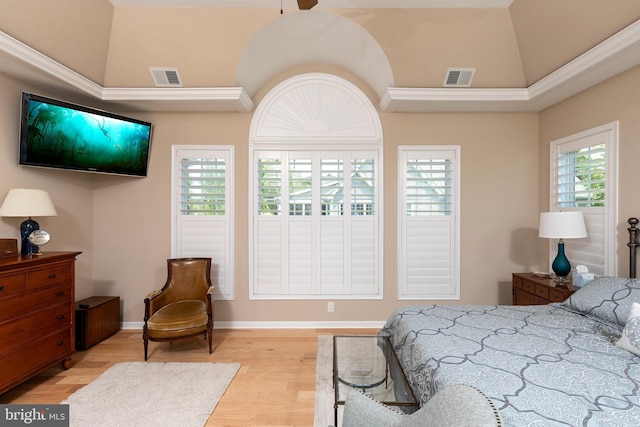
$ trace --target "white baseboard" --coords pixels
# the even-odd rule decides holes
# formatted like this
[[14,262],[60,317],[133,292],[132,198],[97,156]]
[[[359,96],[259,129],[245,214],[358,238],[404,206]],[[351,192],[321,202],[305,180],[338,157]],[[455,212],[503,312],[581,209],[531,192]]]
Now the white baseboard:
[[[351,329],[381,329],[384,325],[386,321],[305,321],[303,322],[295,321],[217,321],[214,324],[214,329]],[[122,322],[122,329],[129,330],[142,330],[143,326],[143,322]]]

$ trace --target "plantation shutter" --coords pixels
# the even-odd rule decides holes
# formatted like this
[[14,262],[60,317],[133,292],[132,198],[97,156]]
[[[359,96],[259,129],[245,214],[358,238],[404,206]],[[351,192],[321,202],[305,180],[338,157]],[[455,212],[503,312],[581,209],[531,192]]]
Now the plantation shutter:
[[285,151],[255,151],[255,212],[253,229],[256,236],[253,257],[252,296],[258,298],[289,298],[357,295],[367,297],[378,297],[380,293],[379,278],[378,218],[375,206],[377,191],[377,152],[326,151],[312,150],[289,150]]
[[399,147],[400,190],[399,219],[399,299],[459,299],[459,147]]
[[174,149],[174,205],[173,210],[175,217],[173,257],[212,257],[212,282],[215,287],[214,295],[222,299],[234,299],[233,278],[233,211],[232,170],[233,148],[222,148],[218,147],[209,149],[200,146],[196,148],[178,147]]
[[[590,271],[598,275],[616,275],[617,265],[615,250],[615,220],[617,208],[616,198],[617,188],[617,167],[616,163],[617,139],[617,124],[610,124],[555,141],[551,143],[552,166],[551,171],[552,195],[551,210],[564,211],[583,211],[588,237],[581,239],[565,239],[565,250],[573,268],[577,265],[586,265]],[[551,241],[550,246],[550,261],[554,258],[557,252],[557,241]]]

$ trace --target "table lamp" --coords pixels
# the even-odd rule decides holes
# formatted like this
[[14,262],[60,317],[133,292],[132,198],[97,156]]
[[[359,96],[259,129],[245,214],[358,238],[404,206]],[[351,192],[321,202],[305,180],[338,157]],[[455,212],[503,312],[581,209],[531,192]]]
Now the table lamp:
[[545,212],[540,214],[539,231],[539,237],[544,238],[558,238],[558,253],[552,264],[552,269],[559,280],[565,280],[571,271],[571,265],[565,254],[563,239],[587,237],[586,229],[582,212]]
[[39,230],[39,224],[31,217],[46,216],[57,216],[57,212],[47,191],[35,189],[11,189],[5,198],[3,203],[0,207],[0,217],[28,217],[28,219],[21,223],[20,231],[22,243],[21,250],[21,254],[28,255],[39,253],[38,247],[30,243],[28,239],[29,235],[35,230]]

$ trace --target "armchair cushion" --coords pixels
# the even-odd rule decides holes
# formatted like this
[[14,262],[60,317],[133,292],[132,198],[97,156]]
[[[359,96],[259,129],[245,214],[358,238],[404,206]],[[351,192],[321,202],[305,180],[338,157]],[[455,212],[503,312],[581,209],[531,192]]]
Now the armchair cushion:
[[205,328],[208,322],[207,307],[205,302],[197,300],[186,300],[171,303],[163,307],[150,317],[147,324],[150,333],[156,332],[162,332],[183,331],[196,328]]

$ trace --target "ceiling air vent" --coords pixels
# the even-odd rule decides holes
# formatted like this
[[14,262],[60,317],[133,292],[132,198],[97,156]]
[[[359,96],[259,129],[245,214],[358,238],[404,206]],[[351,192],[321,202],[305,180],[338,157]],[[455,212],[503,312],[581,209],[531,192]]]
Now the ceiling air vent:
[[177,68],[172,68],[150,67],[150,71],[157,87],[183,87]]
[[443,87],[470,87],[474,75],[476,70],[475,68],[448,68],[446,76]]

